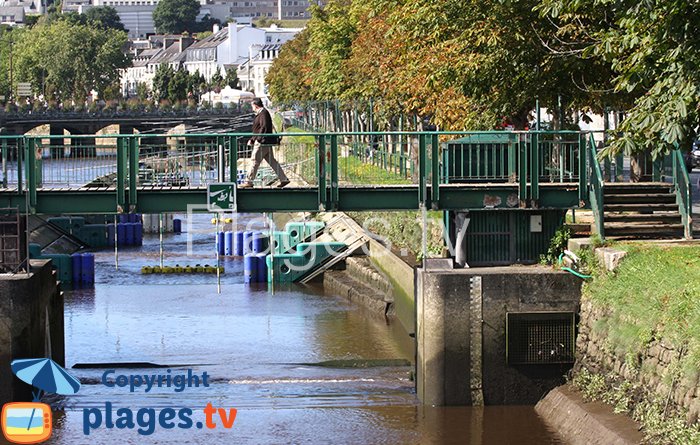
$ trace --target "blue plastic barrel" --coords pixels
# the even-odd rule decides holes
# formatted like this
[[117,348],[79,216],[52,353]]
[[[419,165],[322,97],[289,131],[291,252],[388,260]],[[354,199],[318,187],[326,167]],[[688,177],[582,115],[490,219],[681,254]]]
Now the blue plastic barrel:
[[244,258],[244,283],[252,283],[257,282],[258,262],[258,257],[253,254],[247,254]]
[[243,255],[247,255],[251,253],[252,253],[252,240],[254,232],[252,231],[244,231],[243,234]]
[[234,234],[233,250],[233,254],[236,256],[243,256],[244,246],[244,235],[243,231],[236,231]]
[[252,253],[263,253],[265,250],[265,240],[266,236],[261,232],[254,232],[252,239]]
[[228,256],[233,255],[233,232],[229,231],[225,231],[227,232],[224,232],[224,255]]
[[256,276],[258,282],[267,282],[267,268],[266,259],[267,255],[262,253],[258,253],[260,254],[256,254],[257,260],[256,271],[257,269],[257,278]]
[[115,226],[112,224],[107,224],[106,226],[107,238],[107,245],[111,247],[114,247],[115,241]]
[[95,265],[94,258],[94,254],[90,253],[83,253],[81,256],[81,277],[83,283],[94,283],[94,271]]
[[134,223],[126,223],[124,224],[125,228],[125,240],[124,244],[127,246],[131,246],[135,245],[134,230]]
[[219,255],[224,255],[225,250],[224,249],[224,232],[217,232],[216,243],[216,248],[218,252]]
[[82,255],[79,253],[75,253],[71,255],[72,277],[72,282],[76,285],[81,283],[82,279]]
[[130,215],[128,214],[120,214],[119,217],[119,222],[123,224],[123,223],[127,223],[130,222]]
[[140,222],[133,224],[134,228],[134,237],[135,245],[139,246],[143,245],[143,224]]
[[179,234],[182,233],[182,222],[180,219],[176,218],[174,219],[173,220],[173,231],[175,234]]
[[118,223],[117,226],[117,238],[118,246],[124,246],[126,242],[126,228],[125,223]]

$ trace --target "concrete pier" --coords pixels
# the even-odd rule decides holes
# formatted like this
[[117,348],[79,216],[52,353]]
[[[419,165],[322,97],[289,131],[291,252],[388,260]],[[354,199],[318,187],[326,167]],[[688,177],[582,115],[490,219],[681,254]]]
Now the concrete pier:
[[49,357],[63,366],[65,361],[64,338],[64,313],[63,298],[49,260],[31,260],[32,274],[0,274],[0,382],[0,405],[12,401],[30,401],[32,397],[30,386],[16,378],[12,373],[10,365],[12,359]]
[[419,399],[426,405],[482,405],[534,404],[550,390],[563,382],[563,377],[573,363],[521,364],[508,365],[507,360],[506,322],[507,314],[536,313],[578,313],[579,308],[581,280],[567,273],[537,266],[451,269],[449,260],[427,260],[425,269],[417,269],[416,290],[417,391]]

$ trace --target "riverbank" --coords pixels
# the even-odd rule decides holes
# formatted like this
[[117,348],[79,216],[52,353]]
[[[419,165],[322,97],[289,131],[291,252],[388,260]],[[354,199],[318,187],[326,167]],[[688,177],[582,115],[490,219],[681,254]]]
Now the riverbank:
[[[630,243],[614,246],[628,253],[614,273],[595,266],[594,277],[583,288],[577,346],[577,360],[572,373],[572,386],[577,389],[585,400],[603,402],[616,413],[626,415],[640,424],[645,443],[687,445],[700,443],[700,368],[700,308],[696,302],[700,291],[700,244],[674,245]],[[558,430],[566,432],[569,420],[564,416],[548,416],[547,410],[539,412]]]

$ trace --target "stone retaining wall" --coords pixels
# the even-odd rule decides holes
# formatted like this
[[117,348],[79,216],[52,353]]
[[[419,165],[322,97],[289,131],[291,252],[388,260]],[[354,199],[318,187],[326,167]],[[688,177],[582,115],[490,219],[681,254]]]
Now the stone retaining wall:
[[595,374],[601,374],[620,382],[627,381],[642,388],[647,398],[668,401],[669,407],[686,413],[688,424],[696,423],[700,414],[700,387],[697,381],[691,382],[681,380],[675,381],[673,375],[674,363],[682,352],[661,338],[651,342],[644,352],[635,357],[621,357],[615,353],[606,333],[595,327],[599,321],[609,319],[610,315],[608,310],[595,304],[589,298],[583,297],[581,307],[581,318],[577,340],[577,361],[574,373],[584,368]]

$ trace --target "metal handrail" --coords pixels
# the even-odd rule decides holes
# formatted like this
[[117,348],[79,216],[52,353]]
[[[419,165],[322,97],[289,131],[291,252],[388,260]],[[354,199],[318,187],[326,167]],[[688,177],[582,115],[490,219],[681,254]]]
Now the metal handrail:
[[681,151],[676,147],[671,154],[672,158],[674,189],[675,187],[676,198],[681,216],[682,223],[684,227],[684,235],[686,239],[692,239],[692,188],[690,185],[690,180]]
[[589,169],[590,173],[589,180],[589,185],[591,192],[589,195],[590,205],[594,215],[596,230],[601,239],[605,240],[604,221],[604,181],[597,155],[597,150],[595,141],[593,135],[590,135],[588,146],[589,156]]

